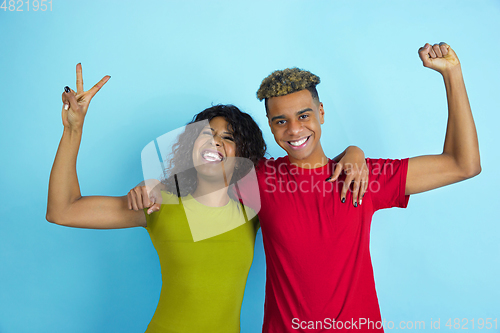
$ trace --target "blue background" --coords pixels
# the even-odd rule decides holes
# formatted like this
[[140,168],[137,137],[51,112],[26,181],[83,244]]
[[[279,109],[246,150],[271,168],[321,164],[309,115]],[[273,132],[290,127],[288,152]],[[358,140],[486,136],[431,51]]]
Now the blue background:
[[[252,115],[262,127],[271,157],[283,156],[268,127],[263,104],[254,95],[262,79],[274,70],[298,65],[322,77],[318,90],[326,111],[322,142],[327,155],[334,157],[350,144],[361,146],[367,157],[401,158],[442,152],[448,110],[441,75],[423,67],[416,51],[426,43],[448,42],[460,58],[479,137],[483,172],[477,178],[411,197],[408,209],[382,210],[373,216],[371,247],[377,290],[383,319],[394,322],[418,320],[427,321],[441,319],[442,330],[448,318],[500,318],[500,258],[498,206],[498,171],[499,109],[500,1],[183,1],[52,1],[52,11],[13,12],[0,10],[0,132],[1,152],[0,175],[0,333],[44,332],[144,332],[157,304],[161,283],[159,261],[145,229],[90,230],[62,227],[45,221],[49,174],[63,129],[61,121],[61,94],[65,85],[75,88],[75,64],[82,62],[86,90],[108,73],[112,78],[95,97],[88,111],[77,166],[82,195],[123,195],[142,180],[140,151],[153,139],[188,122],[194,114],[215,103],[233,103]],[[242,332],[258,332],[262,324],[265,277],[265,260],[259,231],[253,266],[249,275],[241,317]]]

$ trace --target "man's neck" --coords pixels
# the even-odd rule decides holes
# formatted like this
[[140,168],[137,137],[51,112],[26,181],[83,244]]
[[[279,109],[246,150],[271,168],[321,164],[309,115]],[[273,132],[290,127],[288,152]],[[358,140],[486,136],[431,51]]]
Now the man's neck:
[[328,163],[328,159],[324,152],[320,143],[319,142],[316,148],[307,158],[301,159],[295,159],[289,155],[288,156],[290,163],[304,169],[312,169],[322,167]]

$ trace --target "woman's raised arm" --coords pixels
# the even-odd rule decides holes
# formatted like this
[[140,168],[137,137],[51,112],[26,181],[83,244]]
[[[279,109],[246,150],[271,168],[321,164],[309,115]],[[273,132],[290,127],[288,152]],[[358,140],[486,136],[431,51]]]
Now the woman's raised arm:
[[46,219],[50,222],[71,227],[105,229],[133,227],[146,225],[146,219],[143,211],[135,211],[128,208],[127,195],[119,197],[103,196],[81,196],[76,169],[76,162],[81,140],[84,120],[91,99],[109,79],[109,75],[104,77],[88,91],[83,91],[82,67],[80,63],[76,66],[77,78],[77,93],[65,86],[65,91],[62,95],[63,104],[62,113],[62,119],[64,130],[56,155],[50,176],[48,194]]

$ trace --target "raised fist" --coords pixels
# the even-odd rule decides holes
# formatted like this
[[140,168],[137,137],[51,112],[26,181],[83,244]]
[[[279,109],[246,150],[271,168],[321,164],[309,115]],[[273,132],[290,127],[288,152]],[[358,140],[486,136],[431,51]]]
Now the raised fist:
[[419,56],[423,63],[423,66],[437,71],[442,74],[447,71],[460,66],[460,63],[457,56],[450,46],[443,42],[437,44],[431,45],[427,43],[422,47],[418,50]]

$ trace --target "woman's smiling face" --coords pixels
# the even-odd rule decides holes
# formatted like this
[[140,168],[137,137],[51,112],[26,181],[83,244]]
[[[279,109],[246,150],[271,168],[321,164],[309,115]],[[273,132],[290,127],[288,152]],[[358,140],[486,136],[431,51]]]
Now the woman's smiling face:
[[204,127],[194,143],[192,156],[194,166],[197,170],[198,176],[210,181],[219,181],[223,179],[228,185],[234,170],[236,153],[236,146],[232,130],[225,118],[219,116],[212,119],[206,127]]

